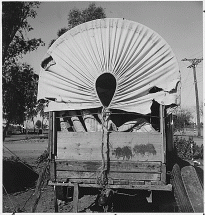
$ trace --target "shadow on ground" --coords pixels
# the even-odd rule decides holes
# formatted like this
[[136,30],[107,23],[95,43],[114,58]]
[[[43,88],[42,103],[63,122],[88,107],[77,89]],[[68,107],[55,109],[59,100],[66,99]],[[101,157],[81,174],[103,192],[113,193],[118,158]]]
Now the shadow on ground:
[[30,187],[34,187],[35,185],[35,183],[38,178],[38,174],[33,171],[31,166],[28,165],[19,161],[7,160],[3,160],[3,183],[4,187],[3,192],[12,193],[16,192],[23,191]]

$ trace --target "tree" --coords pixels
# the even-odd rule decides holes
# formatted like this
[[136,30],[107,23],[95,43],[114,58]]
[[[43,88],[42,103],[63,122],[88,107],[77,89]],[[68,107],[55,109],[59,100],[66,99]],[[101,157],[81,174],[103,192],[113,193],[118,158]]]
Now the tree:
[[202,101],[199,107],[200,118],[201,117],[203,117],[203,109],[204,105]]
[[25,118],[26,114],[28,114],[36,104],[37,88],[37,81],[38,77],[30,66],[24,63],[19,63],[18,61],[22,56],[28,52],[35,50],[40,46],[45,45],[41,39],[28,39],[26,36],[26,32],[30,31],[33,29],[28,22],[28,18],[35,18],[36,14],[35,8],[36,10],[38,8],[40,3],[36,2],[2,2],[2,68],[3,112],[3,118],[7,121],[3,131],[3,140],[5,137],[5,135],[10,123],[17,123],[22,124]]
[[[106,15],[104,9],[101,7],[96,7],[95,3],[90,3],[92,4],[89,4],[88,8],[84,9],[85,10],[80,10],[76,8],[75,8],[71,10],[70,11],[68,15],[68,27],[60,29],[57,33],[58,38],[59,37],[63,34],[68,30],[69,30],[74,27],[80,24],[93,20],[97,19],[101,19],[106,18]],[[50,42],[49,47],[54,43],[56,39],[54,39]]]
[[106,16],[103,8],[101,7],[96,7],[95,3],[90,3],[92,4],[89,4],[88,8],[85,9],[80,11],[79,9],[74,9],[69,12],[68,17],[68,29],[70,29],[78,25],[92,20],[106,18]]
[[175,133],[177,131],[183,131],[186,126],[190,125],[192,117],[192,113],[189,110],[185,109],[176,108],[175,111],[173,119],[174,125],[174,129]]
[[34,134],[35,132],[34,116],[35,117],[36,117],[38,113],[37,110],[36,105],[35,107],[35,103],[33,103],[33,105],[27,109],[26,114],[26,119],[28,119],[32,120],[34,129]]
[[3,53],[2,59],[3,65],[6,60],[17,57],[30,51],[36,50],[40,45],[44,45],[43,41],[40,39],[30,39],[26,38],[25,33],[30,31],[34,29],[29,25],[28,20],[28,18],[35,18],[37,14],[35,10],[39,7],[40,3],[38,2],[2,2],[2,55]]
[[37,80],[34,78],[35,76],[33,69],[28,65],[26,64],[19,65],[15,64],[11,64],[8,69],[6,67],[7,72],[7,74],[6,72],[7,77],[3,79],[2,83],[3,89],[3,117],[7,122],[4,133],[8,128],[9,124],[12,123],[22,124],[25,119],[26,113],[28,113],[35,105],[37,101],[36,102],[37,94]]
[[48,107],[48,101],[46,101],[42,99],[40,101],[39,99],[37,106],[36,105],[36,110],[40,115],[42,118],[42,120],[41,125],[43,130],[43,123],[45,118],[49,119],[48,118],[49,116],[48,112],[45,112],[44,110],[47,105]]
[[[36,126],[38,129],[39,131],[41,129],[42,125],[41,121],[39,120],[36,121]],[[39,132],[38,131],[38,133],[39,133]]]
[[39,120],[37,120],[36,123],[37,128],[40,129],[41,127],[41,121]]

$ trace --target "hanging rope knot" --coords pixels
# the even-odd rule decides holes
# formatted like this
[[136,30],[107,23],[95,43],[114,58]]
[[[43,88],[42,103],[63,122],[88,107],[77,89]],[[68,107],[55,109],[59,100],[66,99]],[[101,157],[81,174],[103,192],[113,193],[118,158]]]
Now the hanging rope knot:
[[98,184],[104,187],[108,184],[107,171],[108,170],[102,170],[100,174],[97,179],[97,184]]
[[111,112],[108,108],[104,107],[102,109],[102,115],[103,121],[104,123],[109,121],[109,120],[111,113]]

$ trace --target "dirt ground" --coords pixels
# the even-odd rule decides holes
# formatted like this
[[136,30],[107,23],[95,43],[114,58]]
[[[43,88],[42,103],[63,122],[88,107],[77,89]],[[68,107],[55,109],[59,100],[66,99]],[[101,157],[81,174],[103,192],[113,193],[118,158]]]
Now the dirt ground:
[[[3,212],[10,212],[8,213],[17,212],[22,212],[31,213],[31,210],[34,205],[35,196],[34,195],[37,178],[35,174],[39,173],[40,169],[36,162],[39,156],[47,149],[48,139],[38,139],[40,138],[32,139],[26,139],[18,137],[9,140],[9,138],[4,142],[3,155],[4,158],[8,158],[12,156],[17,156],[27,165],[29,165],[29,168],[27,168],[21,172],[22,176],[18,175],[12,178],[12,174],[16,171],[9,169],[8,166],[4,167],[4,176],[8,178],[2,180],[5,185],[9,183],[11,185],[7,185],[7,192],[4,192],[3,197]],[[140,200],[136,195],[124,195],[118,194],[115,199],[115,205],[114,212],[158,212],[158,208],[154,207],[144,199]],[[40,213],[54,213],[54,194],[53,187],[46,185],[42,190],[40,199],[37,205],[35,212]],[[79,204],[79,212],[103,212],[102,208],[96,206],[95,203],[97,197],[97,193],[92,191],[88,193],[84,192],[80,197]],[[64,201],[58,201],[59,205],[59,212],[65,213],[73,211],[73,203],[72,198],[66,202]],[[165,212],[172,212],[177,211],[176,205],[173,196],[169,196],[167,204],[164,209]],[[24,185],[22,179],[26,177],[29,181],[32,174],[34,174],[32,177],[33,181],[28,185]],[[8,187],[14,186],[16,182],[17,183],[23,185],[19,187],[19,190],[9,190]]]
[[[33,169],[35,172],[40,173],[40,166],[38,166],[36,161],[41,154],[47,149],[48,139],[31,138],[26,140],[25,138],[20,135],[16,135],[14,139],[14,137],[7,138],[5,142],[4,141],[3,156],[4,158],[19,157],[23,163],[30,165],[28,169],[23,164],[20,168],[24,168],[23,172],[19,172],[19,166],[15,164],[15,166],[12,170],[10,163],[5,165],[4,170],[4,175],[6,178],[3,182],[7,188],[3,195],[3,212],[6,213],[19,212],[23,212],[30,213],[32,208],[34,205],[35,196],[34,195],[37,178],[34,173],[33,177],[35,184],[29,183],[30,186],[24,187],[22,179],[27,178],[33,173],[29,168]],[[54,192],[53,187],[46,185],[42,190],[40,199],[36,208],[35,212],[39,213],[50,212],[54,213]],[[79,204],[79,211],[84,212],[90,212],[89,206],[92,206],[96,199],[97,195],[85,195],[80,197]],[[73,201],[64,202],[59,200],[59,212],[72,212],[73,208]],[[14,169],[18,172],[19,173],[15,173]]]
[[[33,177],[35,181],[35,184],[29,184],[32,186],[23,187],[22,179],[26,177],[29,181],[28,176],[32,174],[31,170],[23,165],[15,165],[14,169],[11,169],[10,163],[7,163],[4,167],[4,175],[6,178],[3,183],[6,184],[3,186],[7,188],[3,195],[3,213],[7,212],[11,213],[15,211],[16,212],[24,212],[29,213],[34,205],[35,195],[34,197],[35,187],[36,181],[38,177]],[[27,140],[23,139],[22,140],[20,136],[10,141],[6,140],[4,143],[3,155],[4,159],[12,156],[20,158],[22,162],[24,162],[29,165],[29,167],[39,174],[40,171],[40,167],[37,167],[37,160],[39,156],[43,154],[43,153],[47,148],[48,139],[29,139]],[[42,190],[40,199],[36,208],[35,212],[41,213],[46,212],[54,212],[54,194],[53,187],[49,186],[45,186]],[[82,211],[89,207],[95,200],[97,196],[87,196],[80,199],[79,205],[79,210]],[[67,202],[67,203],[59,201],[59,208],[60,212],[72,212],[72,202]],[[20,166],[25,169],[22,172],[19,171]],[[16,172],[18,167],[18,175],[15,172],[16,169]],[[22,176],[19,175],[22,174]],[[19,185],[16,184],[19,183]]]

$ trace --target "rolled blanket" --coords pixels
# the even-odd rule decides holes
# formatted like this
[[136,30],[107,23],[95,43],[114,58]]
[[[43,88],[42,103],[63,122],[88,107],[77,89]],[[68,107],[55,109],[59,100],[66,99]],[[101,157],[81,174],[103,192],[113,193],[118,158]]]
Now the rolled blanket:
[[77,115],[76,117],[77,113],[77,112],[73,110],[72,110],[70,111],[69,112],[69,116],[71,116],[71,120],[73,124],[73,126],[76,132],[85,132],[85,130],[83,126],[78,117]]
[[133,129],[134,127],[145,124],[145,123],[149,123],[148,122],[146,119],[142,118],[139,118],[132,121],[129,121],[125,123],[119,127],[118,126],[118,131],[129,131]]
[[143,124],[142,124],[133,128],[133,132],[157,132],[152,126],[150,123],[145,123]]
[[68,119],[69,118],[60,118],[61,131],[73,131],[72,126],[69,122]]
[[88,132],[102,131],[102,126],[95,118],[92,114],[91,111],[87,110],[83,110],[82,112],[82,116],[85,123],[86,128]]

